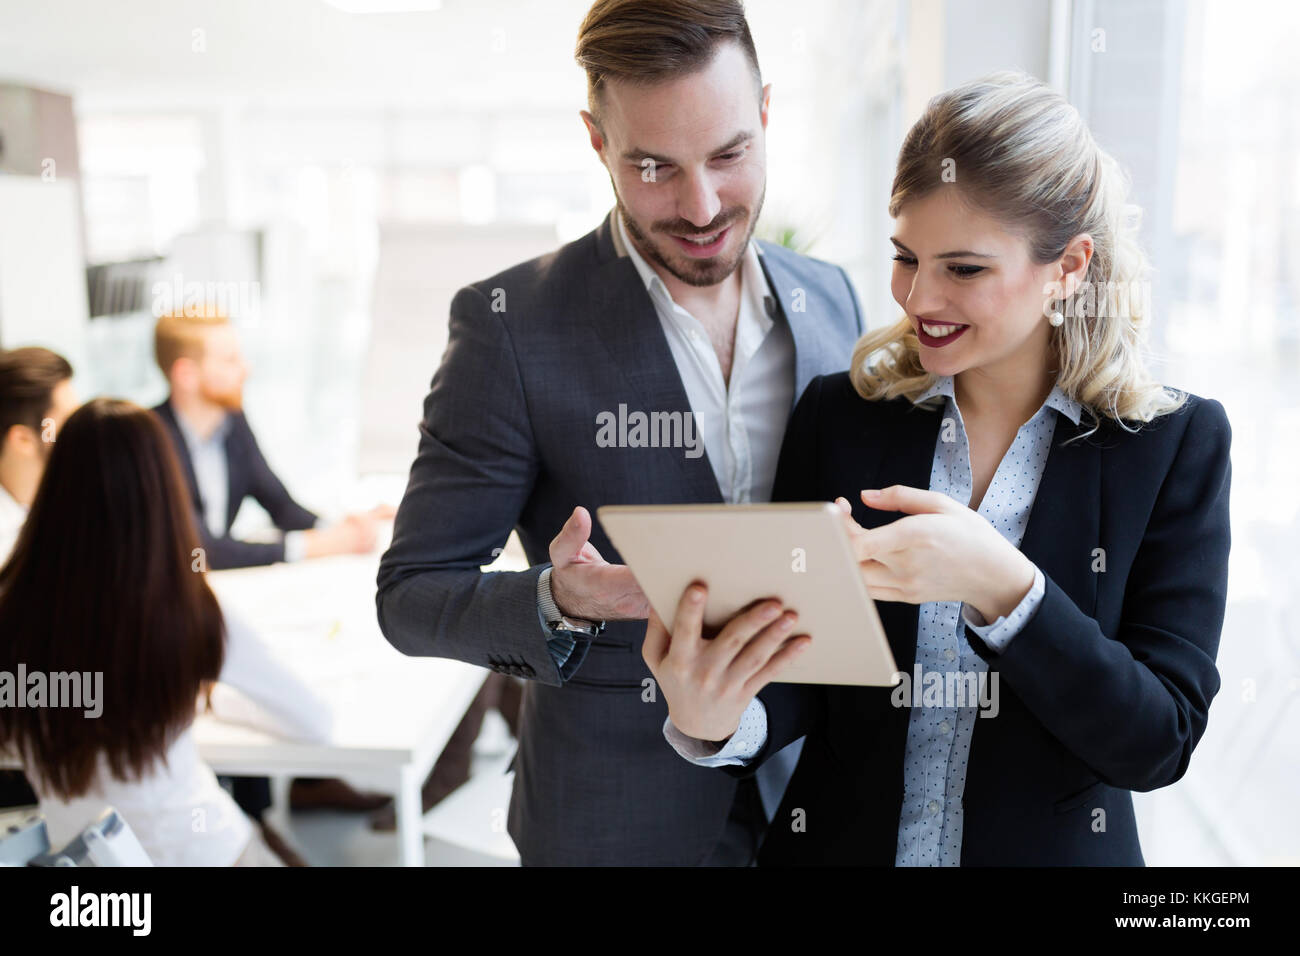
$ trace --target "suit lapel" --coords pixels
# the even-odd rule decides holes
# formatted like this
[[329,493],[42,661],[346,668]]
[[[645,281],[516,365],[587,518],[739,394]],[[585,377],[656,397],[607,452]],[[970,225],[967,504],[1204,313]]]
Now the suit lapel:
[[786,306],[795,302],[796,290],[803,290],[806,297],[806,282],[801,282],[779,257],[764,252],[764,243],[759,241],[760,259],[773,298],[767,303],[769,316],[775,319],[782,317],[790,329],[794,340],[796,360],[794,402],[798,400],[812,378],[831,369],[844,368],[848,363],[848,356],[835,354],[833,350],[835,343],[825,335],[826,325],[819,336],[807,312],[793,312]]
[[1096,550],[1102,546],[1100,530],[1101,448],[1095,440],[1080,440],[1067,445],[1063,443],[1086,430],[1086,423],[1077,426],[1059,412],[1052,444],[1020,549],[1088,615],[1095,615],[1097,594],[1097,573],[1092,570]]
[[241,481],[237,486],[235,469],[238,463],[245,460],[236,450],[236,423],[233,417],[234,413],[228,413],[232,416],[227,425],[227,431],[223,441],[226,457],[227,513],[225,517],[225,526],[228,532],[233,525],[243,498],[244,485]]
[[169,431],[173,440],[173,448],[187,483],[192,500],[201,515],[204,509],[204,503],[198,486],[196,473],[177,419],[169,401],[165,401],[154,409]]
[[[596,335],[611,355],[612,367],[625,386],[613,406],[624,400],[632,410],[691,413],[689,400],[654,306],[631,258],[616,255],[610,233],[613,227],[612,212],[597,231],[597,245],[600,260],[592,286],[593,308],[589,309]],[[721,503],[723,499],[707,451],[694,460],[678,454],[669,456],[681,470],[686,484],[683,495],[687,500],[704,503]]]

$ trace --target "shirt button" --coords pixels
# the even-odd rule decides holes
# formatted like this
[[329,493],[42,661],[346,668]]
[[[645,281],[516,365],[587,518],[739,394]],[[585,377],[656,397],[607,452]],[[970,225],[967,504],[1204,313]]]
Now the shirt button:
[[942,734],[947,734],[951,731],[951,727],[948,721],[944,720],[939,727]]
[[947,648],[944,652],[944,656],[946,660],[951,661],[955,659],[956,655],[955,651],[951,648]]
[[735,742],[737,747],[744,750],[747,746],[747,742],[744,740],[736,740]]
[[934,800],[931,800],[928,805],[928,809],[931,814],[934,815],[938,813],[940,809],[940,805],[938,801]]

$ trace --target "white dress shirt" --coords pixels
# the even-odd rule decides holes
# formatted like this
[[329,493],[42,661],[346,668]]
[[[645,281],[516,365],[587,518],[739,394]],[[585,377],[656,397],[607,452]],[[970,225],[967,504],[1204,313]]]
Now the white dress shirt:
[[[733,504],[769,501],[782,440],[795,398],[795,345],[789,326],[770,317],[768,300],[775,301],[760,262],[757,243],[749,242],[740,267],[742,285],[729,383],[722,378],[721,367],[708,334],[701,322],[674,302],[664,282],[632,245],[620,215],[616,210],[612,237],[617,254],[630,258],[647,289],[686,392],[697,435],[701,438],[724,501]],[[545,610],[550,596],[550,567],[538,576],[538,620],[558,669],[562,669],[574,647],[572,641],[549,633]]]
[[0,567],[7,561],[27,516],[28,509],[15,500],[4,486],[0,484]]
[[[63,848],[108,805],[114,807],[125,819],[156,866],[228,866],[238,858],[252,837],[252,825],[200,757],[189,727],[169,747],[166,763],[159,762],[141,780],[128,782],[113,779],[102,756],[96,781],[88,792],[69,801],[38,791],[38,800],[53,848]],[[309,742],[328,741],[333,725],[332,711],[314,691],[272,657],[258,634],[239,617],[223,610],[227,637],[222,672],[212,691],[212,711],[218,719]],[[28,512],[0,485],[0,566],[7,560]]]
[[631,259],[647,289],[664,332],[724,501],[730,504],[769,502],[782,440],[795,397],[795,345],[789,326],[770,317],[768,301],[775,301],[759,259],[758,246],[750,240],[740,266],[742,284],[730,380],[725,382],[716,353],[703,323],[674,302],[665,283],[631,243],[620,215],[616,213],[615,248]]
[[141,780],[126,782],[112,778],[103,755],[94,783],[87,793],[67,801],[38,790],[40,811],[43,815],[52,848],[62,849],[108,806],[114,807],[131,828],[155,866],[228,866],[234,863],[253,837],[252,823],[219,784],[212,770],[201,759],[189,726],[169,746],[165,763],[159,759]]
[[[102,755],[95,782],[87,793],[68,801],[43,791],[34,780],[52,846],[61,849],[109,805],[118,810],[136,835],[155,866],[229,866],[241,855],[253,833],[252,825],[200,756],[190,727],[185,729],[170,746],[165,764],[160,761],[139,781],[114,780]],[[225,722],[239,723],[280,736],[312,743],[328,742],[334,718],[326,703],[308,686],[271,656],[260,636],[236,616],[223,611],[227,635],[225,656],[219,682],[212,687],[212,715]]]
[[229,500],[229,482],[228,459],[224,443],[230,428],[230,416],[224,416],[219,424],[206,438],[199,435],[177,411],[175,415],[178,428],[187,447],[202,505],[204,522],[213,537],[224,537],[227,532],[226,522]]

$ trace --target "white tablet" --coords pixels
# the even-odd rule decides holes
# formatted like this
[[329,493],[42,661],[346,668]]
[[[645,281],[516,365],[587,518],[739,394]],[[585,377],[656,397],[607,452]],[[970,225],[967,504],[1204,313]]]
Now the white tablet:
[[782,673],[779,682],[887,686],[895,682],[896,665],[878,615],[852,551],[842,513],[831,503],[775,503],[751,505],[681,505],[605,506],[597,509],[598,519],[661,619],[670,627],[683,591],[696,579],[708,584],[705,626],[717,627],[758,599],[777,598],[799,615],[794,633],[810,634],[812,645]]

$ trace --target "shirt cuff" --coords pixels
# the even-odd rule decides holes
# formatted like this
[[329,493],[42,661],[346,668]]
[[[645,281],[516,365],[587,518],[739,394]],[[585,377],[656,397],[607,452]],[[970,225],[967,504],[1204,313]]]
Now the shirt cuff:
[[550,587],[550,576],[552,568],[548,566],[539,575],[537,585],[538,619],[547,643],[547,648],[562,680],[565,679],[565,668],[576,646],[576,642],[568,636],[554,633],[550,628],[543,607],[553,606]]
[[303,560],[306,554],[306,544],[305,531],[290,531],[285,534],[283,539],[284,549],[284,561],[291,563]]
[[1045,595],[1045,578],[1041,570],[1036,565],[1033,584],[1021,602],[1008,614],[989,624],[977,610],[963,603],[962,614],[964,623],[972,629],[988,647],[1000,653],[1005,651],[1011,641],[1033,617]]
[[705,741],[685,735],[672,723],[671,718],[666,718],[663,729],[664,737],[679,755],[696,765],[710,768],[734,765],[746,765],[761,751],[767,740],[767,723],[765,706],[758,698],[754,698],[743,713],[737,730],[720,749],[715,742]]

